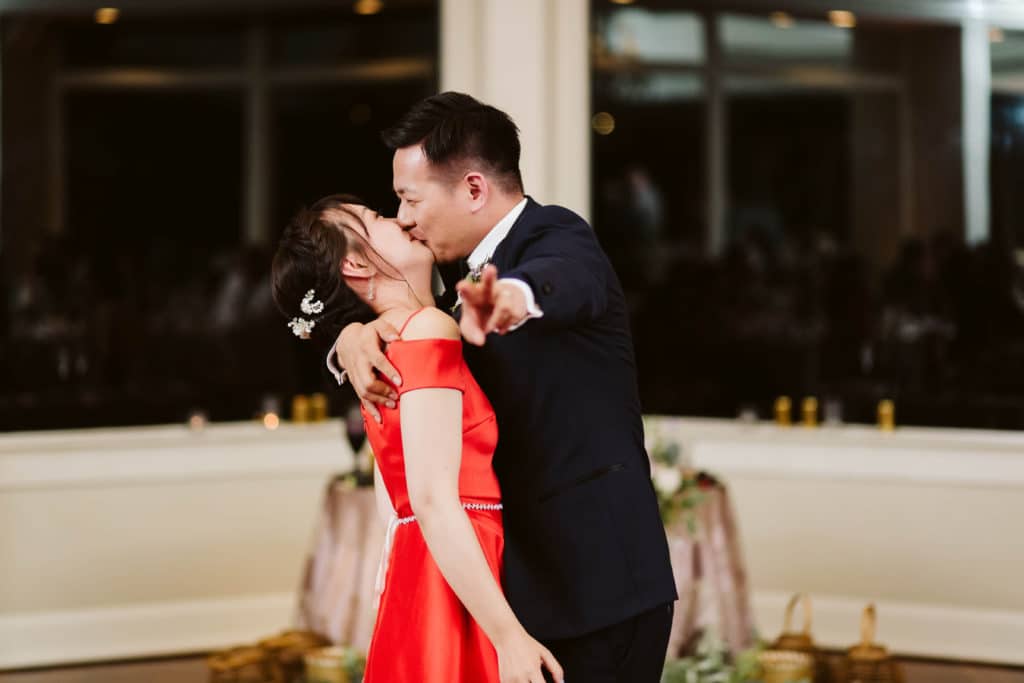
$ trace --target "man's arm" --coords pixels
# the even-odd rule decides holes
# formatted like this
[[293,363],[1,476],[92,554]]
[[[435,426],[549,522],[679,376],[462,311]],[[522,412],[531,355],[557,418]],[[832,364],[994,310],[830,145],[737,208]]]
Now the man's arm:
[[[493,332],[503,334],[513,330],[531,317],[542,318],[545,324],[567,326],[593,319],[603,313],[607,304],[609,264],[591,228],[581,220],[541,227],[529,240],[516,267],[501,274],[500,281],[496,269],[490,265],[483,273],[479,283],[462,282],[457,286],[463,303],[461,327],[466,340],[477,345],[483,344],[486,334]],[[528,299],[523,289],[535,296],[536,313],[530,317],[527,310]]]
[[557,223],[541,227],[530,237],[516,267],[501,274],[503,278],[518,278],[530,285],[537,299],[537,303],[544,312],[545,324],[568,326],[596,318],[604,312],[608,304],[608,262],[592,228],[580,219],[571,222]]

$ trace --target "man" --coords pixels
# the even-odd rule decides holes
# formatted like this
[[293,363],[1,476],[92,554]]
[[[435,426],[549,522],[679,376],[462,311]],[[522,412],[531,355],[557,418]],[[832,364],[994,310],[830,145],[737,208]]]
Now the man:
[[[660,679],[676,595],[668,551],[644,448],[633,348],[623,294],[616,275],[586,221],[565,208],[540,205],[524,195],[519,167],[520,148],[516,126],[506,114],[461,93],[442,93],[418,103],[383,139],[393,151],[394,188],[401,200],[398,221],[412,236],[425,242],[443,268],[447,297],[439,302],[460,320],[467,362],[497,413],[500,438],[493,463],[502,489],[505,528],[504,587],[513,610],[530,633],[554,653],[570,683],[654,683]],[[368,409],[398,399],[376,372],[401,381],[380,348],[398,335],[394,329],[379,325],[346,327],[336,345],[337,357]],[[458,282],[460,269],[472,275]]]

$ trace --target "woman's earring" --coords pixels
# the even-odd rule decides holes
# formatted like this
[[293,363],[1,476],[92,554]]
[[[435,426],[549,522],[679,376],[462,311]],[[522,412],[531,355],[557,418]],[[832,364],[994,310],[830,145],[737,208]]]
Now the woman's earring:
[[367,297],[367,300],[371,302],[375,300],[375,288],[373,276],[369,277],[369,285]]

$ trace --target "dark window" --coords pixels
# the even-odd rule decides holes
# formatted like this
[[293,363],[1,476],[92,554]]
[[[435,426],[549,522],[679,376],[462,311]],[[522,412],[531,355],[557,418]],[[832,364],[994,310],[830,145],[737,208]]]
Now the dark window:
[[[271,401],[286,407],[291,394],[325,390],[331,386],[320,353],[294,339],[269,297],[270,257],[287,219],[300,206],[331,192],[356,192],[384,210],[394,211],[390,157],[378,134],[418,99],[437,91],[437,2],[412,0],[387,6],[376,16],[357,16],[348,5],[340,9],[226,17],[149,15],[104,26],[76,17],[18,15],[3,22],[3,228],[0,246],[0,429],[40,429],[178,422],[197,409],[215,420],[249,419]],[[253,161],[254,140],[266,150],[266,162]],[[266,93],[264,116],[253,116],[261,91]],[[253,203],[252,187],[266,187],[266,196]],[[348,393],[333,392],[335,399],[350,400]]]
[[594,226],[621,275],[632,309],[642,396],[647,413],[733,417],[754,407],[767,419],[776,396],[813,396],[840,408],[846,421],[873,422],[880,399],[893,399],[903,424],[1024,429],[1024,231],[1018,218],[1024,100],[1020,33],[993,34],[991,223],[970,236],[966,226],[960,28],[932,23],[859,19],[854,29],[831,24],[826,16],[783,12],[765,15],[708,11],[708,3],[648,1],[625,6],[593,3]]

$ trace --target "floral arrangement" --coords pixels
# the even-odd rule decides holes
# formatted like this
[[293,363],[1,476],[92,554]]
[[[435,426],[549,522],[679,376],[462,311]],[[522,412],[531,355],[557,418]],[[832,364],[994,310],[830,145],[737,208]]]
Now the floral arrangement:
[[731,657],[722,640],[709,630],[703,636],[694,655],[668,661],[662,673],[661,683],[755,683],[760,675],[758,657],[764,645],[758,644]]
[[374,486],[374,457],[368,441],[362,415],[358,405],[352,407],[345,416],[345,434],[353,454],[353,465],[351,471],[338,475],[333,479],[351,488]]
[[681,448],[677,442],[664,440],[657,428],[648,423],[644,425],[646,433],[653,435],[648,444],[648,450],[652,463],[652,479],[658,499],[662,520],[666,526],[671,526],[682,517],[690,534],[697,534],[697,508],[705,500],[707,493],[717,485],[717,480],[709,474],[689,467],[683,458]]
[[342,483],[347,488],[353,489],[358,488],[366,488],[374,486],[374,476],[372,458],[368,465],[364,466],[358,463],[354,465],[353,469],[349,471],[335,476],[333,481]]

